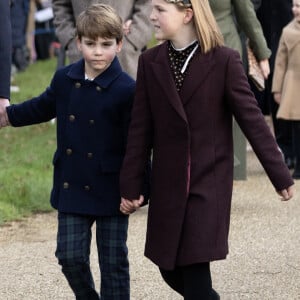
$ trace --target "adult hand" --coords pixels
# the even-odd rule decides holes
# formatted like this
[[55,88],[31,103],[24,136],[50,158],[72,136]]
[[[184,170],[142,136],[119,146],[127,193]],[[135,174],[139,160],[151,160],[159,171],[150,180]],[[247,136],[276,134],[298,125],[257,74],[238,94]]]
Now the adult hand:
[[291,186],[286,189],[279,191],[276,192],[281,196],[281,200],[283,201],[287,201],[291,199],[293,197],[295,190],[294,185]]
[[141,205],[144,201],[144,196],[142,195],[140,195],[139,199],[129,200],[122,197],[121,199],[120,210],[123,214],[127,214],[128,215],[136,211]]
[[7,117],[6,107],[10,105],[9,101],[8,99],[0,98],[0,128],[3,127],[8,126],[9,124],[8,115]]
[[280,104],[281,100],[281,93],[275,92],[277,93],[274,93],[273,97],[276,103],[279,104]]
[[132,20],[130,19],[128,20],[125,22],[124,21],[123,27],[123,31],[124,35],[128,35],[130,33],[130,29],[132,22]]
[[263,59],[265,60],[261,60],[259,63],[260,68],[263,75],[265,79],[267,79],[270,73],[270,69],[269,60],[267,59]]

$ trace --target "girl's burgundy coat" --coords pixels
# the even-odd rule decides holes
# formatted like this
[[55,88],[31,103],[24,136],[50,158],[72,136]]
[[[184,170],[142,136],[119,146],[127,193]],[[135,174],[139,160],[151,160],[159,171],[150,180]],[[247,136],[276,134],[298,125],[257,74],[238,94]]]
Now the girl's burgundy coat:
[[[143,184],[143,174],[149,151],[153,152],[151,194],[149,203],[148,224],[145,251],[145,255],[162,268],[171,269],[176,265],[183,265],[225,258],[228,252],[228,238],[233,179],[233,154],[232,117],[233,115],[251,144],[276,190],[282,190],[293,184],[290,174],[283,161],[282,156],[278,148],[250,89],[238,53],[226,47],[217,48],[204,55],[197,51],[191,62],[180,93],[177,92],[168,60],[167,42],[156,47],[148,50],[140,57],[137,80],[137,87],[128,139],[127,151],[121,172],[121,195],[128,199],[137,199],[142,192]],[[274,202],[278,198],[274,192]]]

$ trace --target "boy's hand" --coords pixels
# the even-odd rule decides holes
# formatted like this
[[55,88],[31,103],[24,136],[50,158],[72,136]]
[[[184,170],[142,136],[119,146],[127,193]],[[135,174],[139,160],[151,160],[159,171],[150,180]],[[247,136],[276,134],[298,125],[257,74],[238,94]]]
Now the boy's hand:
[[9,100],[7,99],[0,98],[0,128],[7,126],[10,124],[8,118],[6,110],[6,107],[10,105]]
[[128,215],[134,212],[140,207],[144,200],[144,196],[142,195],[141,194],[139,199],[129,200],[122,197],[121,199],[120,210],[123,214],[127,214]]
[[279,191],[276,192],[281,196],[281,200],[283,201],[287,201],[291,199],[293,196],[295,191],[294,186],[293,184],[292,186],[291,186],[286,189]]

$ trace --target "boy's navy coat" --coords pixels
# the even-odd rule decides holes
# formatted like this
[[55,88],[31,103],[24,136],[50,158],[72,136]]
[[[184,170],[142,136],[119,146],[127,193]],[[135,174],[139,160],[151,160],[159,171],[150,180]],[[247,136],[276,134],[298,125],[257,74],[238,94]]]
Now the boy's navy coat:
[[143,171],[149,149],[153,147],[153,156],[151,178],[151,185],[145,255],[158,265],[164,269],[172,269],[176,265],[185,265],[225,258],[228,252],[228,238],[233,180],[233,153],[232,120],[233,115],[248,139],[277,191],[284,189],[293,184],[292,179],[279,150],[251,91],[238,52],[222,46],[204,55],[197,51],[190,63],[181,91],[177,92],[168,60],[167,42],[158,46],[148,50],[140,56],[135,101],[133,107],[126,153],[120,177],[121,187],[121,195],[127,199],[138,199],[141,192]]
[[135,90],[135,81],[122,71],[117,58],[115,58],[110,67],[104,72],[92,81],[85,80],[84,65],[83,60],[59,70],[55,74],[50,85],[44,93],[37,97],[20,104],[7,107],[8,116],[12,126],[22,126],[49,121],[57,116],[57,150],[53,158],[54,170],[54,182],[51,197],[52,206],[62,212],[95,215],[113,215],[119,213],[120,198],[119,185],[119,172],[125,152],[128,126],[133,97]]

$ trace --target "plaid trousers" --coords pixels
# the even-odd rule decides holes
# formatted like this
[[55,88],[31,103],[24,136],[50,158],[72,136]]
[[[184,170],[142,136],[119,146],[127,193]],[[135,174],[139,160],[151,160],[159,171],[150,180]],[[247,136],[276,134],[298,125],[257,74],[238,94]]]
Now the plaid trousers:
[[[128,221],[128,216],[88,216],[58,212],[58,219],[57,248],[55,254],[58,259],[59,263],[62,267],[62,271],[66,278],[75,295],[77,300],[130,300],[130,283],[129,272],[128,251],[126,243],[127,239]],[[90,249],[92,234],[91,228],[94,222],[96,222],[96,238],[101,278],[100,297],[95,289],[94,282],[90,267]]]

